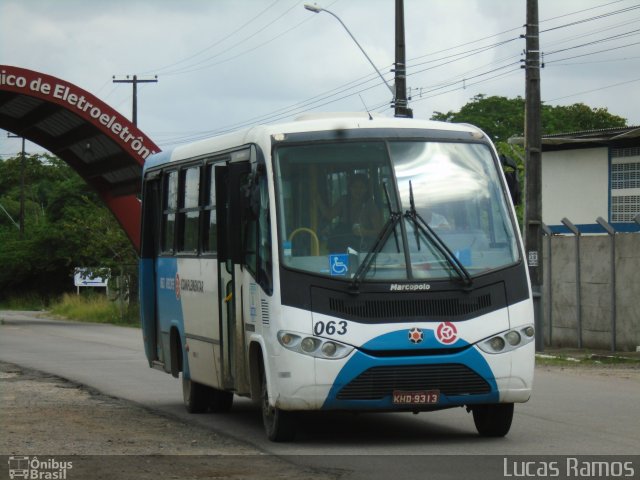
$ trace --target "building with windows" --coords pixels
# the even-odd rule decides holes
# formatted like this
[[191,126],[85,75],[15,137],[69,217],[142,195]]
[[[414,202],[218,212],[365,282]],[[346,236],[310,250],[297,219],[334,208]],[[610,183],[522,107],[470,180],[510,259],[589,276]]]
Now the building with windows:
[[560,220],[567,217],[583,233],[600,233],[605,231],[596,221],[599,216],[608,221],[619,232],[640,232],[640,226],[635,220],[640,213],[640,126],[632,127],[605,129],[544,136],[542,140],[542,219],[555,233],[569,233]]

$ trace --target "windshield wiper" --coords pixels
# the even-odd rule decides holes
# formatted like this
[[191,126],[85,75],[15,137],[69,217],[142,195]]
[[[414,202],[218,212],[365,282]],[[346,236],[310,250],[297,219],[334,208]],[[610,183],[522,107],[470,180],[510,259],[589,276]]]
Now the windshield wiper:
[[401,213],[392,211],[390,197],[386,182],[383,185],[389,211],[389,217],[381,230],[375,239],[373,248],[369,250],[363,261],[359,266],[352,279],[350,289],[354,293],[358,293],[358,286],[361,280],[368,271],[376,257],[380,252],[393,232],[397,249],[400,253],[400,247],[396,231],[396,227],[402,217]]
[[373,248],[369,250],[363,261],[355,273],[351,282],[350,289],[356,293],[358,292],[358,286],[362,278],[367,273],[376,257],[380,252],[393,232],[395,232],[396,227],[402,217],[401,212],[392,212],[382,229],[376,238]]
[[467,286],[472,285],[472,279],[470,273],[448,247],[440,237],[419,214],[415,207],[412,184],[409,180],[410,206],[410,210],[405,212],[404,217],[411,219],[416,227],[416,240],[418,244],[418,250],[420,247],[418,230],[424,234],[444,257],[450,265],[456,272]]

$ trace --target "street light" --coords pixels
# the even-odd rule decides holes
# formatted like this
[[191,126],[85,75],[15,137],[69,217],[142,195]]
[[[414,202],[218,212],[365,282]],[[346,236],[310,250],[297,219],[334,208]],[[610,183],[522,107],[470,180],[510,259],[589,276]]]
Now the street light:
[[392,94],[393,100],[395,103],[395,90],[386,80],[362,47],[347,27],[337,15],[330,11],[324,8],[314,5],[308,4],[304,4],[304,8],[314,13],[326,12],[336,18],[344,28],[362,52],[372,66],[378,74],[384,83],[389,89]]

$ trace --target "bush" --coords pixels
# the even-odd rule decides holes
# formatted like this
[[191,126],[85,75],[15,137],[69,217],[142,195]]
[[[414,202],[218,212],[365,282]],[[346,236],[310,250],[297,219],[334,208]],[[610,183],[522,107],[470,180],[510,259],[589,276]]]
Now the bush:
[[16,295],[9,296],[6,298],[0,300],[0,309],[9,310],[45,310],[48,304],[48,300],[35,293],[30,294]]
[[110,301],[105,295],[92,292],[84,293],[80,295],[70,294],[64,294],[61,299],[50,306],[49,311],[55,315],[69,319],[88,322],[103,323],[137,326],[139,324],[138,303],[123,303]]

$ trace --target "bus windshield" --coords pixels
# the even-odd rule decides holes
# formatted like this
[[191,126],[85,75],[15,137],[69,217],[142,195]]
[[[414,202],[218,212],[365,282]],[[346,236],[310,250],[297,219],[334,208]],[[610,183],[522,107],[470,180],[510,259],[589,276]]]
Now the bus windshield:
[[474,276],[515,263],[519,257],[514,229],[497,168],[489,147],[483,144],[424,141],[397,141],[393,140],[327,143],[281,146],[275,152],[276,189],[280,242],[280,257],[285,267],[340,279],[352,279],[366,258],[366,269],[361,269],[359,281],[396,281],[454,279],[464,275]]

